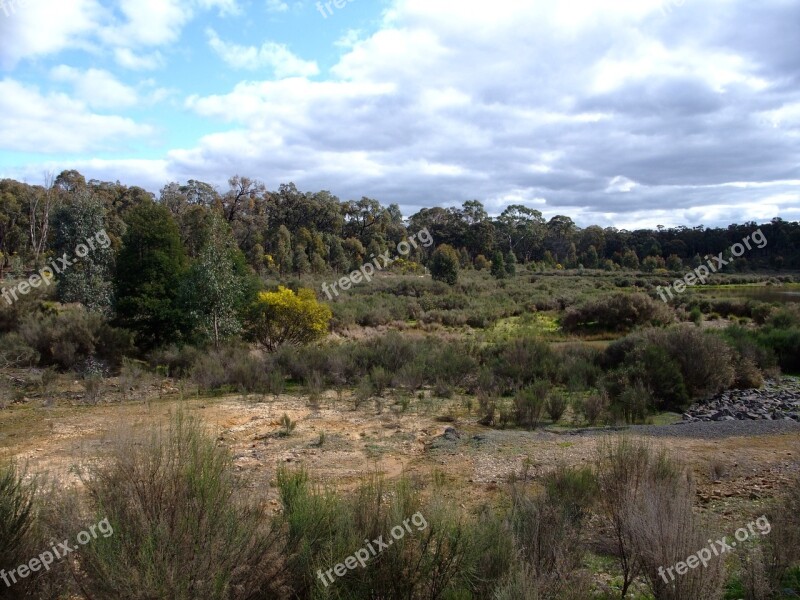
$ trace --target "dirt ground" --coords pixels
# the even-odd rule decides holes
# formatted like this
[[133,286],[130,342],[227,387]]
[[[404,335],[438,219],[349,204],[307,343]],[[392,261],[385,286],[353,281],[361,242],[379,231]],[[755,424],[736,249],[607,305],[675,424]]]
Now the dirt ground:
[[[444,478],[448,485],[442,487],[465,508],[501,503],[506,498],[505,485],[511,478],[534,478],[560,465],[591,465],[605,436],[587,436],[541,431],[497,430],[480,426],[455,399],[450,407],[412,402],[404,411],[400,405],[368,403],[356,409],[346,395],[342,401],[332,391],[322,396],[318,408],[311,407],[306,397],[291,394],[273,398],[230,396],[181,400],[177,394],[155,399],[88,406],[62,402],[45,407],[36,402],[14,405],[0,412],[0,458],[14,457],[33,474],[49,474],[66,487],[80,486],[78,470],[100,459],[118,436],[168,423],[171,415],[181,410],[202,420],[219,441],[231,449],[237,469],[249,475],[253,486],[260,487],[273,507],[278,505],[274,479],[278,465],[304,465],[316,480],[338,489],[351,489],[365,476],[375,472],[394,479],[404,473],[412,478]],[[699,506],[735,523],[745,516],[757,514],[800,468],[800,436],[787,434],[702,440],[689,438],[649,439],[651,443],[688,464],[695,473]],[[284,413],[298,424],[290,436],[282,437],[280,419]],[[457,415],[452,422],[442,422],[442,414]]]

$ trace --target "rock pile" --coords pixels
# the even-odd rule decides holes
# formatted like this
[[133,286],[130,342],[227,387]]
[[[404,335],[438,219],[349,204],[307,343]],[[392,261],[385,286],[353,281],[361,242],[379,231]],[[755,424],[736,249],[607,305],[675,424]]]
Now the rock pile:
[[800,422],[800,381],[788,377],[777,381],[767,381],[762,389],[740,390],[732,390],[718,394],[710,399],[693,404],[683,416],[685,423],[695,422],[749,420],[792,420]]

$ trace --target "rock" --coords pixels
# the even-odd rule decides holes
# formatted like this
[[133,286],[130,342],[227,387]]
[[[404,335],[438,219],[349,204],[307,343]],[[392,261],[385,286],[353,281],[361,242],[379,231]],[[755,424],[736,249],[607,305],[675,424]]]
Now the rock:
[[453,427],[449,427],[445,429],[443,436],[446,440],[451,441],[456,441],[461,438],[461,434]]

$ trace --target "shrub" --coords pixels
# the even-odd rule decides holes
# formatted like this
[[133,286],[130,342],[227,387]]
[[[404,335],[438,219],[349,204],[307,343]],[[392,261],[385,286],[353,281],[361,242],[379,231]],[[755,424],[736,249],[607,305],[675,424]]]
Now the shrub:
[[[278,477],[290,545],[298,550],[289,564],[294,597],[365,598],[454,598],[485,597],[508,568],[513,556],[512,548],[497,519],[484,515],[476,524],[461,516],[456,507],[436,494],[428,501],[404,478],[390,485],[377,476],[366,480],[356,492],[345,497],[312,488],[304,471],[291,473],[282,468]],[[320,570],[324,573],[334,565],[379,536],[392,543],[368,563],[369,568],[353,570],[326,587],[318,576]],[[403,537],[392,539],[390,532],[398,526],[403,529],[404,519],[407,523]]]
[[532,430],[537,428],[541,420],[550,388],[550,384],[545,381],[540,381],[519,391],[514,398],[515,420],[518,425]]
[[328,331],[332,313],[326,305],[319,303],[313,290],[302,288],[295,292],[280,285],[277,291],[260,293],[257,300],[248,313],[248,327],[249,335],[267,350],[273,352],[283,344],[301,345],[310,343],[325,336]]
[[221,390],[230,387],[241,393],[271,393],[274,381],[270,381],[270,374],[273,368],[270,362],[252,354],[246,346],[228,346],[217,350],[211,350],[197,359],[192,369],[192,379],[200,389],[207,391]]
[[655,301],[643,294],[617,293],[591,300],[576,308],[570,308],[562,319],[562,326],[569,331],[589,330],[606,331],[627,331],[642,325],[662,325],[674,321],[674,314],[670,308],[662,303]]
[[763,547],[766,575],[772,592],[782,589],[784,580],[792,567],[800,567],[800,476],[794,476],[785,491],[779,498],[777,504],[770,513],[769,520],[771,527],[770,535],[765,537]]
[[33,366],[38,363],[40,355],[35,349],[28,345],[22,337],[16,333],[10,333],[0,336],[0,368],[16,368],[18,367]]
[[[574,519],[573,506],[560,504],[558,497],[550,495],[549,491],[535,496],[516,487],[511,490],[513,503],[509,523],[519,554],[521,574],[512,574],[511,581],[499,591],[498,597],[515,598],[561,598],[565,597],[582,598],[590,596],[588,586],[580,570],[585,550],[580,538],[580,522]],[[564,488],[551,484],[550,489],[557,492]]]
[[262,595],[276,595],[283,561],[281,540],[278,531],[271,528],[264,508],[247,504],[239,495],[240,485],[234,474],[230,455],[202,430],[198,423],[178,414],[166,429],[160,429],[141,439],[130,436],[119,436],[108,463],[91,470],[85,482],[89,495],[90,509],[99,519],[106,518],[117,535],[99,538],[79,551],[81,569],[75,573],[81,588],[94,597],[127,599],[168,598],[250,599]]
[[492,368],[497,376],[507,388],[518,388],[529,384],[538,379],[551,380],[557,370],[557,358],[549,344],[539,339],[527,337],[515,339],[509,342],[501,344],[489,351],[486,360]]
[[559,421],[565,412],[568,405],[566,397],[562,393],[555,391],[551,391],[548,396],[545,407],[549,417],[555,424]]
[[598,394],[593,394],[586,398],[581,407],[583,415],[590,426],[594,426],[605,413],[608,409],[610,405],[610,401],[606,391]]
[[491,266],[491,272],[492,276],[496,279],[505,279],[507,273],[504,256],[499,252],[495,252],[492,257]]
[[640,574],[644,576],[656,600],[681,600],[685,598],[720,598],[723,581],[723,560],[715,557],[706,569],[696,569],[676,578],[674,582],[665,583],[658,570],[683,560],[707,544],[708,534],[703,531],[692,510],[694,490],[687,471],[669,459],[663,451],[655,451],[647,444],[623,438],[614,442],[606,441],[601,445],[597,468],[601,514],[605,524],[605,546],[618,560],[623,579],[621,596],[625,597],[634,579]]
[[440,281],[452,286],[458,282],[459,267],[460,262],[458,252],[453,248],[445,243],[436,248],[431,257],[428,267],[434,281]]
[[589,513],[597,493],[597,477],[590,467],[576,468],[567,468],[562,466],[549,473],[544,477],[543,484],[549,499],[564,510],[574,523],[580,523]]
[[[2,465],[0,469],[0,568],[9,571],[28,561],[33,550],[32,538],[34,523],[34,502],[35,486],[25,482],[24,475],[13,465]],[[25,588],[26,580],[21,580],[12,588],[0,584],[0,598],[18,598]]]
[[200,355],[200,350],[193,346],[180,346],[173,345],[157,349],[148,354],[148,361],[151,368],[155,370],[159,367],[166,367],[168,376],[176,378],[183,378],[189,376],[195,363],[198,359]]
[[694,327],[686,325],[680,325],[664,331],[652,330],[647,337],[656,345],[662,346],[679,365],[689,398],[697,398],[712,395],[729,388],[733,384],[735,377],[733,366],[733,353],[731,347],[716,335],[701,331]]

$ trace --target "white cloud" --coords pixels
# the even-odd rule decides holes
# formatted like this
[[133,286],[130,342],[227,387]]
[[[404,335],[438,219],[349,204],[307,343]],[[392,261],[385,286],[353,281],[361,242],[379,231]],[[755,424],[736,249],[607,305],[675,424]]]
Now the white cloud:
[[313,76],[319,74],[319,68],[315,61],[306,61],[293,54],[285,45],[272,42],[266,42],[259,48],[252,46],[244,46],[224,42],[213,29],[208,28],[207,33],[210,47],[231,67],[239,69],[253,70],[268,68],[274,71],[276,77],[281,78],[296,76]]
[[0,83],[0,130],[4,150],[15,152],[55,153],[64,152],[79,153],[93,151],[102,151],[112,147],[118,150],[127,142],[133,139],[150,137],[155,133],[150,126],[136,124],[132,119],[119,116],[100,115],[90,112],[85,103],[63,94],[53,93],[44,96],[37,89],[9,79],[3,79]]
[[114,108],[128,108],[134,106],[138,103],[138,99],[136,90],[120,82],[109,72],[97,69],[89,69],[84,71],[64,65],[53,68],[51,74],[52,79],[59,82],[70,83],[73,87],[75,97],[93,109]]
[[280,12],[284,12],[288,11],[289,7],[287,3],[282,0],[266,0],[266,7],[267,11],[273,13]]
[[165,63],[164,58],[161,53],[157,51],[152,53],[138,53],[128,48],[115,48],[114,53],[115,59],[118,64],[124,68],[132,70],[154,70],[163,67]]
[[[316,61],[299,58],[288,46],[269,41],[259,46],[226,42],[211,28],[206,41],[228,66],[251,71],[247,80],[186,97],[183,107],[223,128],[182,148],[168,151],[156,170],[170,179],[199,178],[222,184],[233,173],[253,174],[272,182],[294,181],[305,189],[329,189],[343,197],[369,196],[403,205],[406,214],[432,204],[458,204],[477,197],[499,212],[508,201],[536,207],[546,215],[568,214],[581,223],[625,226],[747,220],[749,215],[796,214],[800,123],[796,37],[792,26],[800,17],[800,5],[786,0],[764,0],[757,5],[736,0],[695,0],[663,10],[663,0],[561,0],[557,2],[521,0],[391,0],[377,32],[345,31],[332,46],[338,57],[325,80]],[[130,69],[158,68],[192,16],[203,8],[234,15],[239,7],[231,0],[121,1],[122,12],[111,14],[90,0],[73,0],[96,10],[86,23],[99,24],[100,38],[120,65]],[[105,97],[93,98],[76,84],[76,99],[54,96],[45,99],[84,120],[93,118],[91,106],[125,105],[127,89],[118,80]],[[75,32],[50,45],[36,39],[20,56],[41,55],[88,44],[98,38],[71,12],[66,30]],[[155,94],[155,83],[132,86],[141,102]],[[91,166],[102,172],[135,167],[123,161]],[[257,7],[283,11],[289,0],[268,0]],[[133,127],[127,138],[143,133],[135,123],[115,125]],[[142,166],[130,175],[149,182]],[[14,129],[14,144],[24,144]]]

